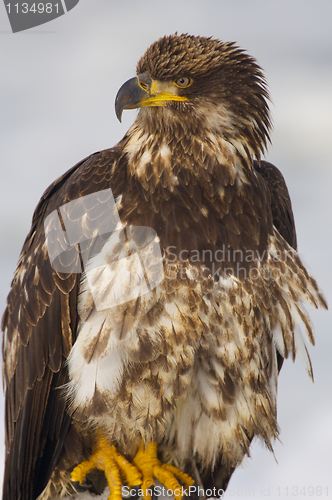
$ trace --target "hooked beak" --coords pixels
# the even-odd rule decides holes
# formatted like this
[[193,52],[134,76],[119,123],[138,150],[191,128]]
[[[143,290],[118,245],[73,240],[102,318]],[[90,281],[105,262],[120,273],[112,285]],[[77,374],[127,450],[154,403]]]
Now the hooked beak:
[[124,109],[131,109],[149,106],[165,106],[166,101],[184,101],[188,99],[183,96],[177,95],[178,90],[172,82],[163,82],[151,79],[147,73],[143,73],[125,82],[119,90],[116,97],[115,104],[115,110],[117,118],[121,122],[122,113]]

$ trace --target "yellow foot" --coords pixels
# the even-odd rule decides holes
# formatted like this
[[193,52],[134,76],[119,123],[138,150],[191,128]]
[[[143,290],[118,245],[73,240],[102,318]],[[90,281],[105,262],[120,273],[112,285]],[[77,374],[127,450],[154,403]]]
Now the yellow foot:
[[172,490],[174,499],[179,500],[182,498],[183,488],[176,479],[179,479],[186,489],[194,484],[194,480],[187,474],[183,472],[176,467],[171,465],[161,463],[157,457],[157,443],[152,442],[145,446],[142,443],[139,450],[134,458],[133,463],[141,472],[143,476],[142,488],[143,492],[143,498],[146,500],[151,500],[151,496],[150,491],[155,483],[154,478],[155,478],[168,490]]
[[115,446],[110,445],[106,437],[99,433],[97,436],[97,443],[91,455],[88,460],[84,461],[74,468],[71,474],[71,480],[82,484],[87,474],[93,469],[97,468],[104,471],[110,491],[109,500],[122,500],[121,490],[122,484],[120,473],[125,478],[126,482],[130,488],[142,484],[142,477],[138,469],[129,462],[121,455],[117,451]]

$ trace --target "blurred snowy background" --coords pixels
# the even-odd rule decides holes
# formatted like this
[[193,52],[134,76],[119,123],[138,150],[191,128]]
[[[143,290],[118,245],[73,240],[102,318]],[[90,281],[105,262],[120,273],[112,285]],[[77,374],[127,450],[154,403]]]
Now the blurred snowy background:
[[[267,158],[282,170],[291,194],[297,227],[300,254],[324,291],[332,309],[331,247],[332,243],[332,163],[330,150],[332,142],[332,6],[331,0],[240,0],[230,1],[218,0],[146,1],[81,0],[73,10],[52,22],[24,32],[12,34],[4,5],[0,4],[0,215],[0,310],[4,309],[11,279],[23,241],[29,229],[33,211],[44,189],[56,178],[82,158],[97,150],[113,146],[124,134],[135,118],[136,111],[124,112],[122,125],[116,120],[113,100],[121,84],[134,75],[137,60],[156,38],[177,31],[235,41],[257,59],[265,71],[273,100],[272,111],[274,126],[271,146]],[[280,442],[275,443],[275,457],[258,442],[252,445],[252,456],[233,474],[227,497],[280,498],[311,496],[332,497],[332,325],[332,312],[312,311],[316,332],[316,348],[310,348],[316,383],[311,383],[300,361],[285,363],[280,375],[278,417],[281,429]],[[0,425],[0,463],[3,463],[3,431]]]

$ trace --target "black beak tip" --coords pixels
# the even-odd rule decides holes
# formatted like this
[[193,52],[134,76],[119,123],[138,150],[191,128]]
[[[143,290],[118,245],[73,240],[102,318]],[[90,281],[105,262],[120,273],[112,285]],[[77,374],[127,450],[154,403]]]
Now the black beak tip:
[[117,110],[116,108],[116,116],[120,123],[122,122],[122,110],[120,109]]
[[140,101],[148,97],[148,93],[140,85],[138,77],[134,77],[129,80],[122,85],[117,94],[115,101],[115,110],[117,118],[121,123],[122,113],[124,109],[131,109],[135,108],[140,107]]
[[121,123],[123,110],[124,109],[123,105],[120,101],[119,96],[119,91],[118,93],[115,100],[115,110],[116,116],[120,123]]

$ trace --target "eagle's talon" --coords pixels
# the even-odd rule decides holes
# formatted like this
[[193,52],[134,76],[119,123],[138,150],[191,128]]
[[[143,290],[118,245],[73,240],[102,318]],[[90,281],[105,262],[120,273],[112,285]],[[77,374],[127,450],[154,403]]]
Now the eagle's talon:
[[178,481],[178,479],[183,483],[185,488],[188,488],[194,484],[194,480],[188,475],[180,470],[176,467],[168,464],[161,463],[157,457],[157,443],[153,442],[146,445],[142,443],[138,452],[133,460],[133,464],[139,469],[143,477],[142,487],[143,493],[143,498],[146,500],[151,500],[152,495],[150,493],[155,484],[154,478],[156,479],[169,490],[173,490],[173,496],[175,500],[180,500],[182,497],[183,488]]
[[142,483],[141,475],[137,468],[129,462],[121,455],[117,451],[115,446],[109,444],[107,438],[100,433],[97,434],[97,442],[89,459],[82,462],[74,468],[71,474],[71,479],[74,484],[77,483],[81,485],[90,471],[97,468],[104,471],[110,491],[109,500],[122,500],[122,493],[121,495],[122,483],[121,476],[123,476],[130,487],[137,486]]
[[79,493],[84,492],[89,488],[89,485],[83,485],[78,481],[73,481],[72,479],[71,483],[75,491],[75,492]]

